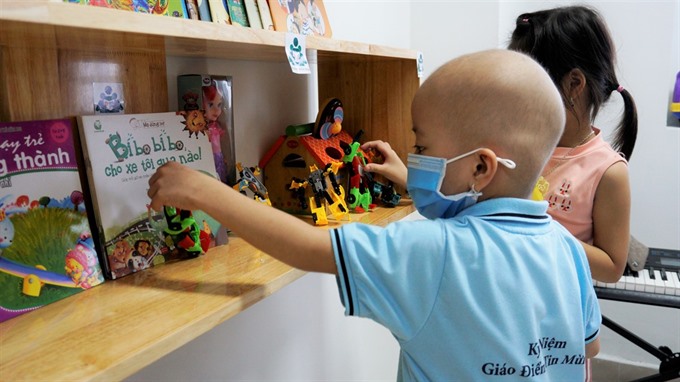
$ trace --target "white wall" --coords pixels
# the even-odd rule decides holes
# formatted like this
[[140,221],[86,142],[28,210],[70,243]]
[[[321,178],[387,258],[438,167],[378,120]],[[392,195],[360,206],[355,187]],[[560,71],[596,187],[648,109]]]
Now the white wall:
[[[383,328],[368,320],[343,317],[334,278],[326,275],[308,275],[132,376],[129,381],[229,380],[395,380],[398,349],[390,334]],[[668,1],[585,1],[600,10],[608,22],[618,49],[620,82],[635,96],[640,116],[640,133],[630,168],[633,203],[632,233],[648,246],[680,249],[680,129],[666,127],[668,95],[680,65],[680,0]],[[505,46],[519,13],[567,3],[551,1],[395,1],[325,0],[335,38],[418,50],[424,53],[426,76],[443,63],[459,55],[478,50]],[[237,159],[249,163],[256,162],[285,125],[313,117],[315,100],[303,95],[315,79],[291,75],[283,65],[260,63],[212,61],[203,63],[182,59],[168,59],[168,77],[202,65],[209,71],[234,75]],[[680,351],[680,310],[606,301],[602,301],[603,313],[655,345],[667,345],[675,352]],[[658,361],[604,328],[601,357],[657,365]],[[596,122],[607,134],[615,122],[621,105],[615,93],[610,104]],[[299,94],[294,101],[289,100],[290,94]]]

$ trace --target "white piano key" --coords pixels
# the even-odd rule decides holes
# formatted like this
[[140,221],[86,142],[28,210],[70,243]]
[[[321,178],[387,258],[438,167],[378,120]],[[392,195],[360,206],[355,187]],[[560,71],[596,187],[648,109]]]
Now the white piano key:
[[616,287],[616,283],[604,283],[604,287],[611,289],[615,289]]
[[624,276],[621,276],[619,280],[615,283],[615,289],[625,289],[625,281]]
[[677,272],[667,272],[667,275],[669,279],[673,282],[674,288],[674,295],[679,296],[680,296],[680,274]]
[[636,272],[636,276],[632,276],[634,280],[635,284],[635,290],[641,292],[645,290],[645,285],[643,277],[641,277],[640,272]]
[[664,270],[664,273],[666,277],[666,280],[663,280],[664,284],[664,294],[669,295],[675,295],[674,286],[674,282],[670,279],[669,274],[671,272],[668,272]]
[[642,274],[643,279],[645,283],[645,289],[644,291],[648,293],[654,293],[655,285],[653,280],[651,279],[650,274],[648,269],[643,269],[643,270],[639,272]]
[[654,278],[655,288],[654,293],[659,294],[663,294],[664,292],[664,283],[662,279],[661,278],[661,274],[659,270],[654,270]]
[[622,278],[624,279],[625,289],[628,290],[635,290],[635,284],[636,286],[635,279],[633,276],[625,276],[625,274]]

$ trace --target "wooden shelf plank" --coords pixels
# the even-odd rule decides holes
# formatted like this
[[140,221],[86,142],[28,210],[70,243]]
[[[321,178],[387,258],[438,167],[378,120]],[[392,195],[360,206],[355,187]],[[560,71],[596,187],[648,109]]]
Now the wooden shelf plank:
[[[283,50],[286,33],[251,28],[139,13],[77,4],[65,3],[60,0],[0,0],[0,19],[3,25],[0,29],[0,44],[26,44],[27,40],[15,41],[3,41],[2,36],[7,31],[27,23],[38,29],[52,29],[66,33],[74,39],[63,40],[63,45],[56,47],[62,49],[144,49],[144,45],[128,45],[129,35],[140,35],[144,38],[161,38],[165,40],[167,54],[172,55],[255,60],[266,60],[285,61]],[[416,52],[411,50],[385,47],[313,36],[307,36],[307,48],[340,55],[359,55],[380,59],[386,58],[415,60]]]
[[[211,329],[302,276],[304,272],[292,268],[257,250],[241,239],[233,237],[227,245],[211,249],[207,254],[196,259],[157,266],[117,280],[109,281],[92,289],[12,319],[0,324],[0,375],[2,380],[63,380],[106,381],[123,379]],[[351,215],[353,221],[382,225],[401,219],[414,210],[409,201],[396,208],[378,208],[374,212]]]

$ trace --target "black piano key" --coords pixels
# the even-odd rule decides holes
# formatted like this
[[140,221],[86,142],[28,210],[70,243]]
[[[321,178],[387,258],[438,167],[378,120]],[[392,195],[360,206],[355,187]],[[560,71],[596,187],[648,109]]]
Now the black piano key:
[[667,276],[665,270],[666,269],[662,269],[660,270],[661,278],[663,281],[667,281]]
[[631,276],[636,278],[639,277],[639,272],[637,271],[631,271],[630,277]]
[[653,267],[649,267],[650,279],[654,280],[655,278],[654,268]]

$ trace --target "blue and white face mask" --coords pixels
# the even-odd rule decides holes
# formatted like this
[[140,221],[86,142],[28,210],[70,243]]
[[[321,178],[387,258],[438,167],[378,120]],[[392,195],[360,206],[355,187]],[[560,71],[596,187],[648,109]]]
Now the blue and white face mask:
[[[475,190],[474,186],[468,191],[453,195],[443,195],[440,190],[448,164],[472,154],[483,149],[479,148],[450,159],[414,154],[408,154],[407,168],[408,166],[407,189],[419,213],[428,219],[443,218],[449,218],[454,216],[464,209],[475,204],[482,193]],[[511,169],[515,169],[516,165],[512,160],[497,157],[498,162]]]

